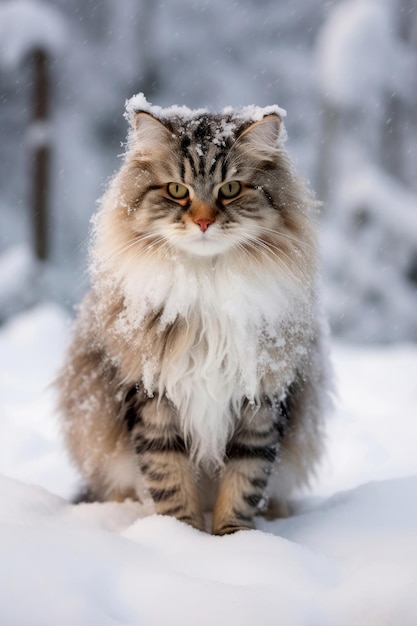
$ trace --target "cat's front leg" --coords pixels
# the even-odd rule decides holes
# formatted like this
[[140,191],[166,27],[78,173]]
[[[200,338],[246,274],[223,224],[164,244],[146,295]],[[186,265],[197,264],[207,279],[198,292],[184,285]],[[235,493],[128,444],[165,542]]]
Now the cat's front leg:
[[234,434],[226,449],[226,464],[220,479],[218,495],[214,510],[213,521],[213,534],[220,535],[230,534],[239,530],[254,528],[253,518],[259,509],[277,453],[278,431],[273,422],[271,407],[266,404],[258,409],[254,415],[249,408],[246,415],[242,416],[240,425]]
[[142,404],[140,412],[136,417],[135,424],[132,430],[131,439],[147,493],[151,496],[155,509],[155,513],[172,516],[198,529],[203,529],[204,521],[198,497],[196,484],[192,465],[187,452],[184,440],[178,429],[176,415],[166,398],[160,400],[156,397],[147,399],[146,403]]

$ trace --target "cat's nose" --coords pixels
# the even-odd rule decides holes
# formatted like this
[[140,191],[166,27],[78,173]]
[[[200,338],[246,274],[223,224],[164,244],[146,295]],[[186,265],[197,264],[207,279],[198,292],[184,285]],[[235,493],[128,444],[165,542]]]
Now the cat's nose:
[[215,220],[209,219],[199,219],[195,220],[195,222],[200,228],[202,232],[205,232],[208,228],[214,221]]

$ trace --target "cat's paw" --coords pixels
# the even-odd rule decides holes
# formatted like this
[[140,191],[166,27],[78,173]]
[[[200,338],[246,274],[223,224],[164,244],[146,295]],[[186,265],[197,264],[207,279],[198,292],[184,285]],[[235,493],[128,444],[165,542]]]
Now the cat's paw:
[[220,536],[232,534],[242,530],[246,531],[249,530],[253,530],[254,526],[244,525],[237,523],[232,522],[230,523],[225,523],[219,527],[213,528],[212,533],[214,535]]
[[197,530],[204,531],[205,531],[205,528],[204,521],[201,517],[197,516],[187,515],[173,515],[170,517],[173,517],[177,519],[177,520],[190,526]]
[[290,503],[282,500],[278,500],[274,498],[271,498],[268,503],[266,508],[257,513],[262,516],[269,521],[276,519],[285,518],[291,516],[292,512],[291,508]]

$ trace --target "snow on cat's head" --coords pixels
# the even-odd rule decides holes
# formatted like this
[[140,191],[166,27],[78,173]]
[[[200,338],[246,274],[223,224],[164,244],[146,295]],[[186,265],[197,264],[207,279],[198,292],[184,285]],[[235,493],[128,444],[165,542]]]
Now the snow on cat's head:
[[97,222],[102,234],[106,234],[107,257],[110,261],[122,263],[139,258],[157,259],[168,258],[194,263],[205,256],[213,260],[223,257],[239,259],[241,264],[261,263],[297,280],[301,280],[311,259],[311,251],[314,243],[308,209],[314,203],[309,193],[294,173],[283,144],[286,137],[282,119],[286,113],[277,106],[262,107],[250,106],[234,109],[227,107],[220,113],[211,113],[204,109],[191,110],[183,106],[161,107],[150,105],[140,93],[127,102],[126,116],[130,124],[128,143],[123,165],[103,200],[102,213]]

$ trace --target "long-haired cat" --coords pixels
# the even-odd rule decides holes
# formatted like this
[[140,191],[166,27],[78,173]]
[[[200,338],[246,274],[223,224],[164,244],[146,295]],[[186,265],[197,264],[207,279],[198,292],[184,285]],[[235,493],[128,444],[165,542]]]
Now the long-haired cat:
[[281,513],[294,490],[307,482],[322,452],[322,432],[327,363],[323,342],[322,321],[316,297],[317,265],[313,199],[293,170],[284,147],[283,112],[279,107],[226,109],[220,115],[181,107],[162,108],[151,106],[141,94],[128,101],[127,114],[131,127],[123,165],[109,186],[94,221],[91,272],[92,288],[81,305],[66,363],[58,380],[64,437],[70,453],[85,480],[90,497],[100,501],[134,499],[153,502],[155,513],[170,515],[202,530],[204,510],[211,505],[213,512],[213,533],[221,535],[253,527],[253,518],[267,500]]

